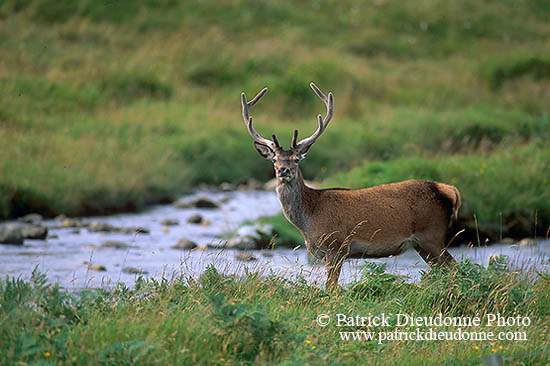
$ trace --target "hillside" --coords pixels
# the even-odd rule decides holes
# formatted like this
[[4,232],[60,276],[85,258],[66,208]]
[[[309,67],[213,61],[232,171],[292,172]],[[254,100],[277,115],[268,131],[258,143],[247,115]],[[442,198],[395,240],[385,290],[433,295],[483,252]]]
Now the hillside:
[[3,0],[0,7],[0,217],[15,217],[34,210],[46,214],[84,215],[140,209],[149,203],[167,201],[196,184],[271,178],[271,164],[259,158],[241,121],[239,99],[242,90],[250,96],[266,85],[271,90],[253,112],[257,129],[266,136],[275,131],[287,147],[294,127],[304,135],[316,128],[315,115],[324,109],[308,87],[309,80],[335,95],[335,116],[328,129],[301,166],[307,178],[356,188],[413,177],[441,180],[456,185],[481,224],[527,220],[543,232],[550,221],[550,21],[550,6],[543,0],[504,2],[466,0],[457,2],[427,0],[410,3],[395,1],[175,1],[21,1]]

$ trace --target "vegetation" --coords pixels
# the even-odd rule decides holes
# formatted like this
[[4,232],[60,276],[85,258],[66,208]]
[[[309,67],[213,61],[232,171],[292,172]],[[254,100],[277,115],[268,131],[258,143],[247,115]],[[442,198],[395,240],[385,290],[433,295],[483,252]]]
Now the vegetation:
[[[428,364],[481,364],[483,356],[497,351],[509,365],[543,365],[550,359],[547,331],[550,306],[550,279],[547,274],[539,273],[529,277],[508,271],[505,258],[499,257],[487,268],[465,261],[452,272],[435,270],[425,275],[419,283],[412,284],[395,275],[384,273],[384,267],[370,263],[365,266],[362,278],[348,287],[331,294],[300,279],[292,281],[264,273],[252,273],[240,278],[221,274],[211,266],[197,279],[182,277],[171,282],[140,278],[132,289],[121,285],[113,289],[82,290],[75,293],[67,293],[47,283],[44,274],[34,273],[30,282],[8,277],[0,282],[0,363],[4,365],[22,364],[43,365],[162,365],[175,364],[228,365],[269,364],[291,365],[314,364]],[[420,316],[478,316],[484,320],[488,314],[499,314],[503,317],[530,317],[531,326],[488,327],[486,320],[467,331],[526,331],[527,341],[348,341],[340,340],[339,331],[366,330],[362,327],[318,326],[315,320],[319,314],[334,316],[339,313],[349,315],[414,314]],[[457,327],[443,327],[436,330],[457,331]],[[400,331],[415,331],[415,327],[406,327]],[[389,329],[373,328],[378,332]]]
[[482,223],[496,223],[500,217],[537,216],[541,227],[550,221],[550,154],[547,146],[550,136],[550,66],[548,2],[543,0],[504,1],[421,1],[408,4],[400,1],[225,1],[102,1],[0,0],[0,146],[0,217],[14,217],[34,210],[47,214],[85,215],[143,208],[147,203],[168,201],[195,184],[270,178],[271,165],[257,156],[240,118],[239,93],[244,90],[249,96],[268,85],[271,93],[253,110],[258,131],[266,135],[276,131],[282,141],[288,141],[295,127],[305,136],[316,128],[314,116],[323,109],[307,85],[313,79],[322,89],[334,91],[336,114],[327,132],[316,144],[302,167],[307,178],[355,188],[412,177],[440,179],[457,185]]

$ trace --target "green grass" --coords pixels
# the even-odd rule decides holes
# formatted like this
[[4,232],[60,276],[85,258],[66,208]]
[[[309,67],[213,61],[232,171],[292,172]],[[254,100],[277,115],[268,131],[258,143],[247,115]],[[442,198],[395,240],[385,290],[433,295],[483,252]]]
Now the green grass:
[[[30,282],[8,277],[0,282],[0,363],[6,365],[20,364],[47,365],[171,365],[188,364],[217,365],[386,364],[482,364],[482,357],[496,350],[509,365],[544,365],[550,357],[547,330],[550,305],[548,274],[541,273],[528,277],[506,270],[506,258],[499,257],[488,269],[466,261],[450,272],[434,270],[417,283],[408,283],[398,276],[386,273],[382,265],[366,264],[361,278],[344,289],[329,293],[300,279],[292,282],[272,275],[263,276],[255,272],[238,278],[218,273],[214,267],[210,267],[197,279],[182,277],[170,282],[139,278],[132,289],[121,285],[113,289],[92,289],[69,293],[47,283],[44,275],[35,272]],[[366,330],[361,327],[318,326],[315,320],[319,314],[329,314],[334,319],[338,313],[350,316],[387,315],[390,319],[391,328],[374,328],[375,332],[395,329],[395,313],[422,316],[481,317],[482,324],[467,331],[526,331],[526,341],[359,341],[341,341],[338,331]],[[497,313],[504,317],[529,317],[532,325],[525,327],[503,327],[487,326],[486,315]],[[439,331],[457,331],[457,327],[441,327]],[[415,331],[415,327],[403,327],[399,331]]]
[[[499,212],[511,216],[537,210],[543,223],[549,221],[545,183],[548,160],[550,81],[548,77],[550,28],[544,1],[528,0],[517,2],[474,1],[366,2],[353,0],[339,1],[270,2],[246,0],[228,2],[188,1],[83,1],[79,2],[42,0],[27,1],[4,0],[0,2],[0,181],[0,218],[15,217],[34,210],[46,214],[89,215],[144,208],[148,203],[169,201],[196,184],[271,178],[273,168],[256,154],[240,117],[239,93],[244,91],[250,96],[266,85],[271,91],[252,112],[258,130],[266,136],[275,131],[287,147],[294,127],[304,136],[316,129],[315,115],[325,109],[307,86],[313,79],[324,91],[333,90],[335,97],[335,118],[302,165],[306,178],[358,187],[410,177],[439,179],[456,184],[483,221],[494,223]],[[485,163],[487,175],[474,175]],[[347,179],[341,174],[354,168]],[[524,176],[513,173],[517,165]],[[484,195],[489,186],[497,191]]]

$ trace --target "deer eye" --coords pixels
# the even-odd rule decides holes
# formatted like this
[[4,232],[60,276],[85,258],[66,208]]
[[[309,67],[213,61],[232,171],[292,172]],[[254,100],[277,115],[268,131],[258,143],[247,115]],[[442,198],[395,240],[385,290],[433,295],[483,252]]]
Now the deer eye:
[[299,158],[295,158],[295,162],[298,163],[299,163],[301,159]]

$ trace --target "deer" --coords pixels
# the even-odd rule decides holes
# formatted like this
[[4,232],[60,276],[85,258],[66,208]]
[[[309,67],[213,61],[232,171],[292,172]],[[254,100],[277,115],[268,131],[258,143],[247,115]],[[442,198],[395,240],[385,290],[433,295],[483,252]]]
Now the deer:
[[276,190],[284,215],[302,234],[308,252],[316,258],[324,261],[327,273],[326,290],[337,288],[343,262],[349,258],[379,258],[397,255],[412,247],[431,268],[434,264],[448,266],[456,262],[448,251],[445,242],[446,234],[461,205],[461,197],[457,188],[448,184],[426,180],[409,180],[353,190],[344,188],[314,189],[305,184],[299,165],[313,145],[326,129],[333,115],[334,98],[332,92],[326,95],[311,81],[310,87],[326,106],[326,116],[317,115],[318,127],[312,135],[297,142],[298,130],[294,130],[290,148],[284,150],[274,133],[271,140],[264,138],[254,129],[250,109],[269,91],[265,87],[252,100],[247,101],[245,93],[241,93],[242,116],[249,133],[253,139],[253,144],[260,156],[272,162],[276,177]]

